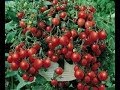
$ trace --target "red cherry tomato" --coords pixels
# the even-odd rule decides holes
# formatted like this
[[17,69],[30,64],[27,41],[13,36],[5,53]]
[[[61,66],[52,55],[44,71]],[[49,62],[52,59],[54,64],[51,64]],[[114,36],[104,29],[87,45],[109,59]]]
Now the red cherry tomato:
[[71,57],[72,61],[75,62],[79,62],[81,59],[81,55],[78,53],[73,53]]
[[29,77],[27,74],[23,74],[22,76],[23,80],[28,81]]
[[58,81],[54,79],[52,80],[51,81],[51,85],[56,86],[58,85]]
[[41,68],[42,68],[43,64],[43,61],[40,59],[36,59],[33,64],[33,67],[37,70]]
[[84,72],[81,70],[77,70],[74,72],[74,76],[77,78],[75,79],[83,79],[84,75]]
[[24,60],[20,62],[20,66],[21,70],[28,70],[29,66],[30,66],[28,62]]
[[61,67],[57,67],[59,68],[55,69],[55,73],[59,75],[61,75],[63,73],[63,69]]
[[105,81],[108,77],[108,75],[106,71],[101,71],[98,75],[99,80],[101,81]]
[[51,62],[49,58],[45,58],[47,59],[43,60],[43,67],[46,68],[50,67],[51,66]]
[[60,24],[60,19],[58,18],[53,18],[52,20],[52,24],[56,26]]
[[81,27],[85,25],[85,19],[81,18],[79,18],[77,22],[78,26]]

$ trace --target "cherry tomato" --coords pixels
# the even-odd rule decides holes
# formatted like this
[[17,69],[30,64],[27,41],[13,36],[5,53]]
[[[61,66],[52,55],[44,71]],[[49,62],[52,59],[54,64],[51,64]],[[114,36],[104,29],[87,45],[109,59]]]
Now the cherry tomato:
[[29,77],[29,81],[32,82],[34,80],[34,76],[30,76],[32,77]]
[[60,37],[60,44],[64,46],[68,45],[69,44],[69,40],[67,36],[64,36]]
[[25,15],[24,12],[18,12],[17,15],[18,19],[22,19]]
[[61,75],[63,73],[63,69],[60,67],[59,67],[55,69],[55,73],[59,75]]
[[99,45],[97,44],[93,44],[91,48],[93,52],[94,51],[95,52],[99,50]]
[[86,74],[90,77],[91,81],[95,76],[96,78],[96,75],[94,71],[91,71]]
[[85,20],[83,18],[79,18],[77,22],[78,26],[81,27],[85,25]]
[[84,39],[88,36],[84,33],[86,32],[81,32],[79,35],[80,40],[81,39]]
[[46,29],[46,31],[51,32],[52,31],[52,27],[51,26],[47,26]]
[[58,81],[54,79],[52,80],[51,81],[51,85],[56,86],[58,85]]
[[86,21],[85,24],[85,28],[88,29],[93,27],[93,22],[91,21]]
[[57,62],[59,58],[58,57],[57,55],[53,55],[51,58],[51,61],[56,62]]
[[108,77],[108,75],[106,71],[101,71],[98,75],[99,80],[101,81],[105,81]]
[[70,59],[72,54],[74,53],[71,51],[67,51],[66,55],[65,53],[65,58]]
[[43,60],[43,67],[46,68],[50,67],[51,66],[51,62],[49,58],[45,58],[47,59]]
[[61,53],[65,55],[68,51],[68,49],[64,47],[64,48],[61,49]]
[[26,27],[26,23],[23,21],[19,21],[19,25],[21,28],[25,28]]
[[73,45],[74,44],[70,42],[67,46],[67,49],[72,51],[74,47]]
[[50,57],[54,55],[54,51],[53,50],[49,50],[47,53],[48,57]]
[[67,13],[65,12],[61,12],[60,14],[60,18],[64,19],[65,17],[66,19]]
[[36,54],[37,50],[35,48],[32,48],[28,49],[28,55],[30,56],[34,54]]
[[35,74],[36,70],[34,67],[30,67],[29,71],[27,71],[31,74]]
[[98,31],[98,36],[100,40],[102,40],[106,39],[107,35],[105,31],[100,31],[99,33]]
[[42,12],[42,13],[48,9],[46,8],[48,7],[44,6],[40,8],[40,12]]
[[29,66],[30,66],[28,62],[24,60],[20,62],[20,66],[21,70],[28,70]]
[[7,58],[7,61],[10,63],[12,63],[13,59],[12,61],[12,56],[10,54]]
[[79,90],[83,90],[84,86],[83,84],[79,82],[77,85],[77,89]]
[[83,79],[84,75],[84,72],[81,70],[77,70],[74,72],[74,76],[77,78],[75,79]]
[[79,62],[81,59],[81,55],[78,53],[73,53],[71,57],[72,61],[75,62]]
[[99,90],[106,90],[106,89],[105,85],[100,85],[99,88]]
[[84,77],[84,81],[85,83],[89,83],[91,80],[89,76],[88,75]]
[[92,79],[92,84],[95,85],[99,83],[99,81],[97,77],[96,77]]
[[43,64],[43,61],[40,59],[36,59],[33,64],[33,67],[37,70],[41,68],[42,68]]
[[53,18],[52,20],[52,24],[56,26],[60,24],[60,19],[58,18]]
[[72,29],[71,32],[73,38],[77,37],[78,35],[77,31],[74,29]]
[[98,40],[98,33],[94,31],[93,31],[91,32],[90,32],[89,36],[90,40],[94,41],[93,42]]
[[52,4],[55,5],[58,3],[58,0],[53,0]]
[[23,80],[28,81],[29,77],[27,74],[23,74],[22,76]]
[[12,61],[16,62],[19,61],[20,58],[19,53],[16,52],[12,54]]
[[19,66],[18,63],[14,62],[13,61],[10,65],[11,69],[14,71],[18,70]]
[[86,59],[82,59],[81,61],[81,65],[84,66],[86,66],[88,62],[87,61]]
[[28,50],[21,49],[19,53],[21,59],[22,57],[22,59],[28,56],[27,51]]
[[77,65],[74,66],[74,71],[79,70],[79,66]]
[[78,18],[81,18],[86,19],[87,15],[85,11],[81,11],[79,12],[78,13]]
[[38,23],[38,27],[44,29],[46,28],[46,26],[45,22],[41,21]]

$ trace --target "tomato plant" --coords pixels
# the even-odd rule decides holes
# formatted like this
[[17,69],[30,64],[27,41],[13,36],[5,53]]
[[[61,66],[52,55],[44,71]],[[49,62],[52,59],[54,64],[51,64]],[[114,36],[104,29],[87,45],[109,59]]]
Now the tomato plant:
[[87,90],[91,89],[96,90],[106,90],[104,89],[110,90],[110,88],[114,88],[115,84],[115,61],[114,63],[115,57],[115,47],[114,36],[115,32],[114,27],[114,1],[112,0],[62,0],[22,0],[18,1],[18,0],[12,1],[6,1],[5,8],[5,38],[6,36],[5,44],[6,48],[5,53],[6,60],[5,61],[6,69],[5,73],[6,85],[6,89],[17,89],[15,90],[24,89],[29,89],[36,90],[40,89],[47,90],[68,90],[72,87],[72,90]]

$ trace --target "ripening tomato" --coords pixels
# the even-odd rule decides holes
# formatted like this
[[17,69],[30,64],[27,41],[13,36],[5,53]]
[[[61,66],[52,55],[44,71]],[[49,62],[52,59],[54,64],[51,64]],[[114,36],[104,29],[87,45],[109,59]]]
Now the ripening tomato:
[[89,83],[91,80],[89,76],[88,75],[84,77],[84,81],[85,83]]
[[53,18],[52,20],[52,24],[56,26],[60,24],[60,19],[58,18]]
[[23,80],[28,81],[29,77],[27,74],[23,74],[22,76]]
[[88,36],[84,33],[86,32],[80,32],[79,35],[80,40],[81,39],[84,39]]
[[106,90],[106,89],[105,85],[101,85],[97,88],[99,88],[99,90]]
[[75,62],[79,62],[81,59],[81,55],[78,53],[74,52],[71,57],[72,61]]
[[17,14],[17,18],[20,19],[21,19],[25,16],[24,12],[18,12]]
[[10,54],[7,58],[7,61],[10,63],[12,63],[13,59],[12,61],[12,56]]
[[79,82],[77,85],[77,89],[79,90],[83,90],[84,86],[83,84]]
[[23,21],[19,21],[19,25],[21,28],[25,28],[26,27],[26,23]]
[[28,70],[29,66],[30,66],[28,62],[24,60],[23,59],[20,63],[20,66],[21,70]]
[[60,44],[64,46],[68,45],[69,44],[69,40],[67,36],[64,36],[60,37]]
[[81,18],[79,18],[77,22],[77,23],[79,27],[83,27],[85,24],[85,19]]
[[48,9],[46,8],[48,7],[44,6],[40,8],[40,12],[42,12],[42,13]]
[[10,65],[11,69],[14,71],[18,70],[19,66],[19,64],[15,62],[12,62]]
[[56,86],[58,85],[58,81],[54,79],[52,80],[51,81],[51,85]]
[[99,39],[102,40],[106,39],[107,35],[105,31],[99,31],[98,34]]
[[51,63],[50,58],[45,58],[47,59],[43,60],[43,67],[46,68],[50,67],[51,65]]
[[59,75],[61,75],[63,73],[63,69],[60,67],[59,67],[55,69],[55,73]]
[[33,64],[33,67],[37,70],[41,68],[42,68],[43,64],[43,61],[40,59],[36,59]]
[[78,18],[81,18],[86,19],[87,15],[88,14],[84,11],[80,11],[79,13],[78,11]]
[[67,13],[65,12],[61,12],[60,14],[60,18],[64,19],[65,18],[67,17]]
[[74,73],[75,78],[76,76],[76,79],[83,79],[84,75],[84,72],[83,71],[78,69],[78,71],[77,69]]
[[58,57],[57,55],[53,55],[51,58],[51,61],[56,62],[57,62],[59,58]]
[[108,75],[106,71],[101,71],[98,75],[99,80],[101,81],[105,81],[108,77]]

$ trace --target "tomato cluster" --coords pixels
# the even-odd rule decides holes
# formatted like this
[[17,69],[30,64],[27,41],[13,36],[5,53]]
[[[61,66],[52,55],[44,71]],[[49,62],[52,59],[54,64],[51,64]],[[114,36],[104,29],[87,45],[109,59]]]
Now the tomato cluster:
[[[95,22],[94,18],[94,14],[96,10],[93,6],[83,6],[75,5],[74,8],[77,12],[77,18],[71,17],[67,12],[67,8],[69,8],[67,0],[63,1],[53,0],[48,0],[50,1],[52,5],[48,6],[44,6],[40,7],[39,12],[40,14],[44,14],[45,11],[48,11],[46,15],[48,18],[52,18],[50,20],[51,24],[50,25],[45,22],[45,20],[40,19],[40,21],[38,21],[36,26],[29,25],[22,19],[25,17],[25,13],[22,11],[18,12],[17,16],[19,20],[19,25],[22,30],[23,34],[26,34],[26,32],[30,32],[32,36],[38,38],[42,38],[46,45],[46,46],[40,46],[40,44],[36,43],[31,46],[33,47],[27,48],[29,49],[25,48],[25,44],[24,43],[20,43],[19,45],[15,47],[15,51],[9,54],[8,58],[7,59],[8,61],[11,65],[12,70],[18,70],[18,67],[19,68],[25,72],[22,76],[24,80],[29,81],[33,81],[34,77],[38,72],[39,69],[44,68],[48,69],[51,65],[51,62],[56,62],[56,64],[59,60],[64,58],[67,61],[71,61],[75,64],[74,71],[74,76],[75,76],[78,83],[76,86],[78,90],[89,90],[90,86],[94,90],[105,90],[105,85],[102,85],[101,82],[106,80],[108,76],[107,71],[100,71],[99,68],[101,65],[100,61],[97,59],[102,53],[105,50],[106,46],[104,42],[104,41],[107,37],[105,30],[101,29],[98,28]],[[74,28],[69,28],[66,26],[63,27],[61,24],[63,22],[67,23],[70,18],[72,18],[72,22],[76,25],[79,26],[77,27],[83,31],[80,32]],[[52,79],[51,80],[51,85],[60,87],[66,83],[64,82],[59,82],[54,78]],[[42,48],[44,48],[47,46],[47,51],[45,51],[44,59],[37,56],[38,51]],[[59,76],[60,74],[61,76],[64,71],[64,69],[60,67],[59,67],[55,69],[55,73]]]

